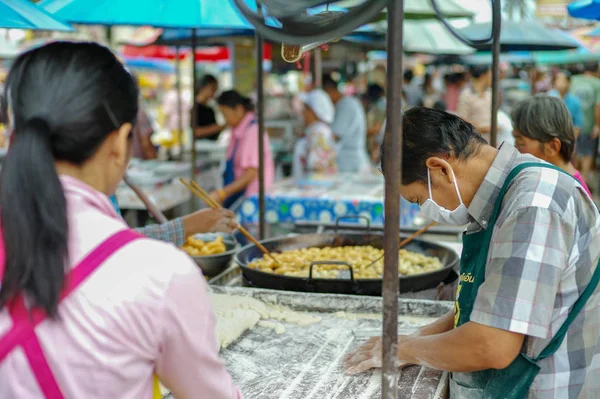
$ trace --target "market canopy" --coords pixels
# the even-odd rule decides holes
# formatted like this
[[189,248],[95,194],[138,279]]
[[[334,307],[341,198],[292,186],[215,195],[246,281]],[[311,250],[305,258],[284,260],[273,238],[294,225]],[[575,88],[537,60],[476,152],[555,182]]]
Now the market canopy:
[[27,0],[2,0],[0,3],[0,28],[39,30],[68,31],[75,30],[69,25],[57,20],[46,11],[38,6]]
[[120,25],[166,27],[192,29],[196,28],[209,29],[247,29],[252,27],[237,10],[229,0],[93,0],[43,0],[39,5],[57,18],[61,20],[76,24],[97,25]]
[[[580,44],[567,34],[556,29],[548,28],[536,21],[523,21],[517,22],[509,20],[503,20],[500,38],[501,52],[516,51],[534,51],[565,50],[578,48]],[[484,23],[477,23],[457,30],[460,34],[469,39],[484,39],[490,36],[492,22],[486,22]],[[474,46],[478,50],[491,50],[491,42]]]
[[567,10],[570,16],[577,18],[596,20],[600,19],[600,0],[579,0],[571,3],[567,6]]
[[[449,33],[445,27],[437,20],[410,20],[404,22],[404,30],[403,37],[404,41],[403,48],[405,52],[412,53],[432,54],[436,55],[441,54],[455,54],[459,55],[472,53],[476,50],[461,42]],[[376,46],[385,47],[387,23],[383,21],[379,23],[370,24],[360,28],[356,31],[344,38],[344,40],[367,45],[371,44]]]
[[[405,20],[410,19],[432,19],[437,18],[429,0],[404,0],[404,16]],[[435,0],[438,7],[442,12],[445,18],[471,18],[474,16],[474,12],[460,5],[458,0]],[[336,3],[337,6],[350,8],[359,4],[364,0],[347,0]]]

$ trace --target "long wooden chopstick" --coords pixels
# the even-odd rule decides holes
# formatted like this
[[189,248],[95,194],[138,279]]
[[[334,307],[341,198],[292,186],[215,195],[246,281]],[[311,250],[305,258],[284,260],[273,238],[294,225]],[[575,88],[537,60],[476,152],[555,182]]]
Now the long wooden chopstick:
[[[399,249],[403,247],[413,240],[414,239],[424,233],[429,229],[434,226],[438,224],[439,223],[435,221],[431,223],[430,223],[414,233],[410,236],[400,242],[399,247]],[[383,254],[382,256],[378,258],[372,262],[368,265],[365,267],[371,267],[385,257],[384,256]]]
[[[190,181],[188,184],[184,179],[180,179],[181,183],[187,187],[190,191],[206,203],[210,207],[214,209],[222,208],[223,207],[216,202],[198,185],[194,181]],[[238,230],[249,240],[255,245],[267,256],[273,260],[277,265],[281,267],[281,263],[257,240],[242,226],[238,222]]]

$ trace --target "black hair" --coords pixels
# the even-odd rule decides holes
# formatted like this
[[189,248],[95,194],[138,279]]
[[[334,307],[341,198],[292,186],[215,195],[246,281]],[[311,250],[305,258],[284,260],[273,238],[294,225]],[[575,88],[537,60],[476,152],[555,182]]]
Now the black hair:
[[470,68],[470,73],[473,78],[477,79],[488,73],[490,69],[490,65],[475,65]]
[[234,90],[224,91],[217,99],[217,104],[222,106],[226,106],[230,108],[234,108],[240,105],[247,111],[254,111],[254,105],[250,98],[243,96],[238,92]]
[[329,74],[325,74],[322,78],[322,85],[323,89],[338,89],[338,82],[332,78],[333,77]]
[[[440,110],[421,107],[413,107],[404,112],[402,131],[403,135],[402,150],[402,184],[406,185],[416,182],[427,182],[426,160],[433,156],[445,157],[452,156],[465,160],[477,153],[481,145],[487,144],[486,140],[476,130],[473,125],[450,113]],[[396,154],[390,154],[385,149],[386,144],[384,139],[381,149],[381,166],[383,171],[385,159],[390,156],[396,156]]]
[[406,69],[403,74],[403,81],[410,84],[414,77],[414,73],[412,69]]
[[207,74],[202,77],[198,83],[197,83],[195,92],[197,93],[201,91],[203,89],[208,86],[213,85],[217,86],[218,84],[218,80],[213,75]]
[[585,63],[583,68],[584,72],[589,72],[594,73],[598,72],[599,68],[599,66],[598,62],[594,61],[590,61]]
[[384,90],[380,85],[376,84],[369,84],[367,88],[366,96],[367,100],[371,102],[375,102],[379,100],[381,97],[385,95],[385,91]]
[[574,127],[571,115],[563,100],[559,98],[543,94],[540,94],[524,100],[517,104],[513,109],[511,113],[514,128],[519,134],[545,144],[555,138],[559,139],[561,143],[560,154],[561,158],[566,162],[570,162],[574,150],[575,142]]
[[66,201],[62,186],[55,168],[55,161],[62,161],[80,166],[93,156],[107,137],[124,123],[134,123],[138,109],[138,90],[136,82],[110,50],[96,43],[54,42],[21,54],[15,61],[7,77],[4,95],[8,104],[14,139],[2,168],[0,180],[0,216],[5,249],[5,270],[0,289],[0,309],[19,294],[26,294],[35,307],[43,309],[49,316],[56,317],[58,304],[68,264],[68,227]]

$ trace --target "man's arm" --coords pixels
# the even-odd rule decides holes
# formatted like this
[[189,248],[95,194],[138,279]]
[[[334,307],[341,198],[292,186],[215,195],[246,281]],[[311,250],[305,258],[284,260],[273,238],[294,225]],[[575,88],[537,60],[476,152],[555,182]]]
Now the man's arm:
[[410,364],[418,364],[436,369],[454,372],[470,372],[491,369],[502,369],[508,367],[519,354],[524,340],[524,335],[490,327],[473,322],[469,322],[457,328],[441,334],[437,334],[424,337],[414,336],[402,337],[399,342],[398,353],[399,360]]
[[451,310],[437,320],[430,324],[420,328],[414,335],[423,337],[432,335],[441,334],[449,331],[453,329],[454,325],[454,312],[455,311]]

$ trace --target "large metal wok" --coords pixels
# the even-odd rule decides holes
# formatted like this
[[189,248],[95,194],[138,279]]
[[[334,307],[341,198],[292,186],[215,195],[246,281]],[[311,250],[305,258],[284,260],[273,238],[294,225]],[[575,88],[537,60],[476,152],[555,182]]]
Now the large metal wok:
[[[349,278],[328,279],[308,277],[291,277],[264,272],[249,268],[248,263],[257,258],[261,258],[264,254],[252,243],[244,247],[236,254],[235,260],[242,270],[244,281],[248,286],[281,290],[311,292],[381,296],[382,292],[382,279],[354,279],[350,266]],[[324,233],[274,238],[260,242],[271,252],[278,252],[311,247],[330,247],[371,245],[376,248],[383,248],[383,234],[369,233],[365,234],[349,233]],[[456,277],[453,271],[453,267],[458,265],[458,255],[452,250],[440,245],[421,240],[415,239],[403,248],[415,252],[438,257],[443,264],[444,268],[433,272],[409,276],[400,276],[400,293],[414,292],[437,287],[440,283]],[[332,263],[337,260],[331,259]]]

